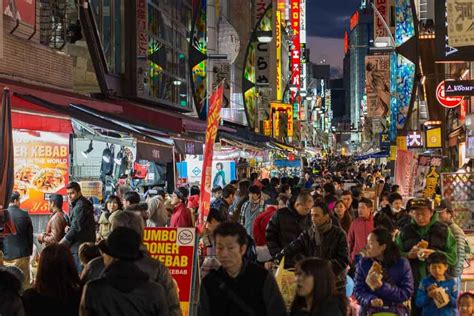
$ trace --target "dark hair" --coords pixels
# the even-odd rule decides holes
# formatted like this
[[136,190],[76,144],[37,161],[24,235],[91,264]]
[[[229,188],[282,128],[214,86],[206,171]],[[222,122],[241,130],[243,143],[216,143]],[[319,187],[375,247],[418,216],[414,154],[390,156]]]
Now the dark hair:
[[221,168],[222,170],[224,166],[223,167],[223,163],[219,162],[217,163],[216,164],[216,169],[219,165]]
[[375,235],[376,238],[379,245],[387,245],[383,255],[383,261],[385,265],[389,268],[396,264],[401,257],[400,251],[396,244],[393,240],[391,233],[386,229],[382,228],[376,228],[370,233]]
[[214,193],[218,192],[222,192],[223,190],[221,186],[214,186],[216,187],[212,188],[211,192]]
[[279,194],[277,198],[277,201],[281,201],[285,204],[288,204],[289,198],[287,195],[283,194]]
[[277,187],[280,183],[280,179],[275,177],[273,177],[270,179],[270,183],[273,187]]
[[99,248],[95,243],[91,242],[87,242],[83,243],[79,246],[78,253],[81,263],[84,262],[84,264],[90,263],[89,262],[93,259],[101,256],[101,254]]
[[236,193],[236,188],[231,185],[226,185],[223,189],[222,197],[225,199]]
[[474,301],[474,293],[472,292],[465,292],[460,295],[459,296],[457,301],[458,303],[458,307],[460,304],[461,300],[467,297],[473,299]]
[[209,222],[210,223],[214,218],[217,222],[221,223],[225,221],[225,219],[223,215],[218,209],[212,208],[211,208],[207,217],[207,222]]
[[310,200],[313,200],[313,198],[310,192],[311,191],[305,190],[301,190],[297,196],[295,202],[304,203],[305,203]]
[[396,229],[396,227],[393,221],[385,214],[381,212],[378,212],[374,217],[374,227],[377,228],[382,228],[387,230],[391,233],[393,233]]
[[238,180],[234,179],[235,180],[231,180],[229,184],[234,185],[236,185],[240,182]]
[[402,196],[398,193],[395,192],[390,194],[388,200],[389,198],[389,203],[391,204],[396,200],[400,200],[404,201],[403,200]]
[[241,180],[238,185],[238,189],[239,197],[247,197],[249,192],[249,188],[251,184],[250,181],[246,180]]
[[270,184],[270,180],[267,178],[263,179],[262,178],[261,183],[263,187],[268,187]]
[[33,288],[42,295],[52,297],[56,297],[63,301],[68,299],[80,290],[80,282],[77,270],[69,247],[63,244],[52,244],[45,247],[41,252],[37,270],[36,279]]
[[190,194],[191,196],[196,195],[200,195],[200,188],[198,186],[194,185],[192,186],[191,186],[190,190]]
[[252,182],[257,179],[258,179],[258,173],[254,172],[250,174],[250,181]]
[[126,185],[121,185],[116,189],[116,193],[120,195],[122,197],[124,197],[125,193],[129,192],[130,191],[131,191],[130,187]]
[[318,202],[320,203],[315,203],[313,206],[313,208],[319,208],[323,211],[323,215],[325,215],[329,214],[329,210],[327,205],[326,203]]
[[81,187],[80,187],[79,183],[73,181],[73,182],[68,183],[67,187],[65,188],[68,189],[73,190],[77,192],[81,192]]
[[[309,315],[313,316],[315,315],[319,315],[319,310],[326,300],[332,297],[339,297],[336,290],[336,278],[332,269],[329,261],[322,259],[313,257],[304,259],[298,262],[295,267],[296,274],[303,273],[308,276],[313,276],[315,286],[313,288],[312,294],[313,300]],[[298,310],[300,310],[306,306],[306,298],[295,295],[291,308],[291,315],[295,315]],[[345,299],[341,297],[341,301],[346,304]]]
[[323,190],[327,193],[332,194],[330,195],[334,195],[336,191],[335,187],[333,183],[325,183],[323,186]]
[[131,204],[136,204],[140,203],[140,196],[137,192],[133,191],[127,191],[124,196],[124,200],[129,202]]
[[398,189],[399,191],[399,185],[395,184],[393,185],[392,185],[391,189],[391,193],[395,193]]
[[214,239],[218,236],[225,237],[229,236],[233,236],[237,237],[237,242],[238,242],[240,246],[247,245],[248,240],[247,237],[247,233],[244,227],[241,225],[237,223],[233,222],[224,222],[221,224],[215,229],[214,234]]
[[19,201],[20,199],[20,193],[16,191],[14,191],[11,195],[11,202],[15,201]]
[[372,200],[368,199],[369,198],[362,197],[359,202],[359,204],[361,203],[365,204],[368,208],[372,208],[373,207],[373,203]]
[[352,196],[357,199],[361,194],[361,191],[359,187],[357,186],[352,186],[351,189]]
[[289,190],[291,189],[289,185],[285,183],[283,184],[281,184],[279,188],[279,192],[281,193],[285,193]]
[[[10,270],[8,268],[8,270],[4,267],[3,266],[0,270],[0,290],[2,294],[6,291],[12,292],[16,294],[17,295],[19,295],[22,288],[22,284],[20,279]],[[4,302],[2,299],[2,303]]]
[[261,190],[259,186],[255,185],[253,185],[249,187],[249,193],[257,194],[259,195],[261,194]]
[[443,253],[439,251],[436,251],[431,254],[428,257],[426,261],[428,266],[432,264],[443,264],[448,265],[448,263],[447,256]]
[[334,205],[334,209],[336,208],[338,204],[342,204],[346,210],[347,213],[347,208],[343,201],[340,199],[339,200],[338,199]]
[[281,185],[285,184],[289,184],[289,180],[291,180],[287,177],[282,177],[280,180]]
[[52,194],[49,196],[49,200],[52,204],[54,206],[59,209],[62,209],[63,203],[63,196],[58,194]]
[[105,205],[107,209],[107,204],[111,202],[116,201],[118,205],[118,210],[123,210],[123,205],[121,200],[118,196],[114,195],[110,195],[107,199]]

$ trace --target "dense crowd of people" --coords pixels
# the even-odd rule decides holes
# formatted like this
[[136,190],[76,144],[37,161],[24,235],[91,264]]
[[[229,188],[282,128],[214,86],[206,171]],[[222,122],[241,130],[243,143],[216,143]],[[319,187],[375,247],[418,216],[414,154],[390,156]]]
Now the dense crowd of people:
[[[452,206],[445,199],[436,205],[429,198],[417,197],[405,201],[382,166],[358,165],[344,160],[314,161],[302,170],[302,176],[262,179],[258,173],[252,173],[248,179],[235,180],[221,188],[218,184],[212,189],[211,207],[203,230],[199,237],[199,290],[194,303],[198,315],[276,315],[309,316],[368,315],[385,312],[395,315],[474,315],[474,292],[461,292],[461,278],[465,259],[471,254],[471,248],[461,228],[454,223]],[[2,236],[3,256],[0,263],[0,315],[181,315],[177,286],[169,271],[161,262],[150,257],[143,243],[144,227],[196,227],[200,192],[197,186],[179,187],[170,195],[162,188],[148,188],[144,195],[123,186],[105,200],[101,214],[97,215],[90,200],[82,195],[79,184],[71,181],[66,188],[70,207],[69,215],[63,211],[63,196],[53,194],[49,196],[50,218],[44,232],[34,232],[30,215],[20,208],[20,195],[14,192],[8,207],[8,217],[15,225],[16,233]],[[275,279],[274,270],[284,260],[284,269],[295,272],[294,290],[290,305],[282,294],[282,285]]]

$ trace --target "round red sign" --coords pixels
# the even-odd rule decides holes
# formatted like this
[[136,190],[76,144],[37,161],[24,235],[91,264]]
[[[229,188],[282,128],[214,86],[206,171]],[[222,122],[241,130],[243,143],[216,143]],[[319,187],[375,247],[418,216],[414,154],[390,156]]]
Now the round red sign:
[[443,106],[447,108],[454,108],[456,107],[462,102],[463,98],[462,96],[446,96],[445,93],[445,81],[443,80],[444,81],[440,82],[436,89],[436,97],[439,103]]

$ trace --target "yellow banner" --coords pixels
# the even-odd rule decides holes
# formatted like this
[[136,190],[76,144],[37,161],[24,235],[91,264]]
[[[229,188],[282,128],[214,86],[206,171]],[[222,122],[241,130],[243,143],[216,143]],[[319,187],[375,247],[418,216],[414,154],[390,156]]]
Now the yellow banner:
[[390,146],[390,159],[391,161],[395,161],[397,156],[397,148],[398,150],[397,146]]
[[282,53],[281,44],[281,13],[278,9],[276,12],[276,17],[275,21],[276,21],[275,29],[276,39],[275,37],[276,51],[276,96],[277,100],[282,100],[283,97],[282,92],[282,74],[281,57]]
[[397,141],[397,148],[400,150],[408,150],[407,145],[407,137],[405,136],[397,136],[396,143]]
[[442,146],[441,127],[437,127],[437,128],[430,129],[426,131],[426,147],[429,148],[441,148]]

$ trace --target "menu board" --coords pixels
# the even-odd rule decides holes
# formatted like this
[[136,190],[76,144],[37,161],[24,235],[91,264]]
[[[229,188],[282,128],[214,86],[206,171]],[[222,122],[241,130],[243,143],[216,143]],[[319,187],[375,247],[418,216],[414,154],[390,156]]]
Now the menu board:
[[[60,194],[66,197],[66,186],[69,179],[69,134],[38,131],[25,131],[13,130],[14,154],[14,190],[20,193],[21,208],[28,211],[31,214],[49,214],[48,199],[49,195],[53,193]],[[63,210],[68,211],[68,203],[64,203]]]

